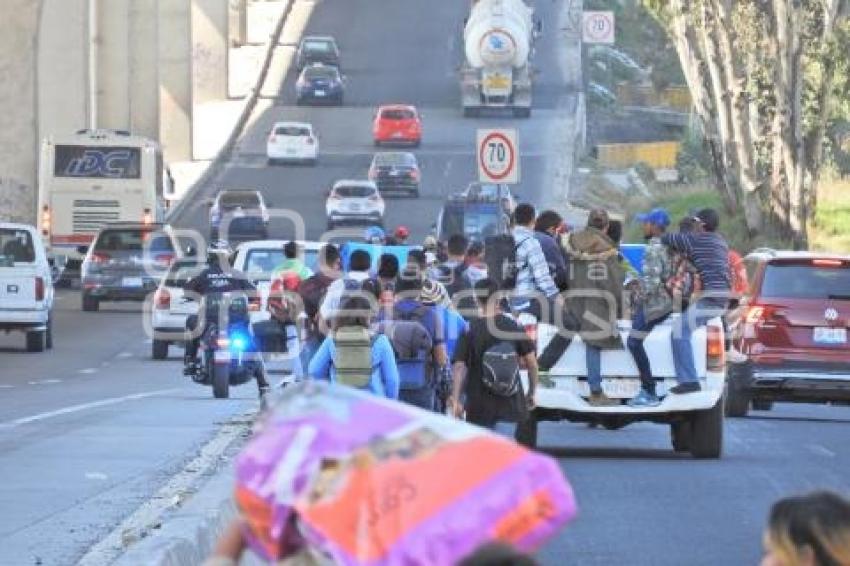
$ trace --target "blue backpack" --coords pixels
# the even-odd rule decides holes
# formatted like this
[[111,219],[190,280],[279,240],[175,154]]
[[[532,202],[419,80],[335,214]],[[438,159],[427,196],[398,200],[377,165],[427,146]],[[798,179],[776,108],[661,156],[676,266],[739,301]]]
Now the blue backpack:
[[431,385],[433,381],[431,377],[432,370],[431,357],[433,346],[433,340],[422,321],[431,311],[428,307],[421,305],[410,311],[404,311],[397,308],[393,310],[393,319],[382,321],[379,325],[379,331],[387,336],[393,349],[399,373],[401,390],[419,390]]

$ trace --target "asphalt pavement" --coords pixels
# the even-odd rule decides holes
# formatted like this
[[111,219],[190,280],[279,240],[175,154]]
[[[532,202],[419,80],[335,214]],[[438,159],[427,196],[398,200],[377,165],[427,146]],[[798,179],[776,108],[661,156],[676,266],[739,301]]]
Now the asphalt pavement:
[[[55,317],[55,350],[42,354],[25,354],[21,334],[0,337],[0,565],[72,564],[190,461],[226,422],[258,407],[252,384],[234,389],[230,401],[213,401],[210,391],[182,377],[177,349],[168,362],[152,362],[140,305],[108,305],[99,313],[80,313],[79,292],[61,291]],[[207,233],[207,200],[223,187],[261,189],[276,208],[295,211],[304,219],[308,238],[317,239],[325,228],[324,191],[335,178],[364,178],[372,155],[371,122],[376,105],[392,102],[416,103],[424,115],[424,140],[417,153],[424,173],[421,199],[388,199],[387,227],[406,224],[418,241],[428,233],[443,199],[475,178],[474,145],[476,127],[511,126],[520,128],[522,182],[516,190],[521,199],[544,204],[557,189],[551,179],[552,163],[567,149],[553,143],[552,124],[565,119],[576,95],[567,87],[575,78],[560,73],[557,14],[562,2],[541,0],[536,3],[546,29],[535,60],[540,71],[534,114],[529,120],[496,117],[462,119],[455,73],[461,57],[460,28],[468,5],[464,2],[408,0],[324,0],[316,5],[306,32],[334,35],[340,44],[347,83],[346,106],[339,108],[294,107],[294,77],[289,73],[271,105],[247,131],[220,175],[201,190],[173,223]],[[680,565],[753,564],[758,561],[761,529],[770,503],[783,495],[822,487],[848,492],[850,408],[788,405],[726,423],[726,456],[720,461],[698,461],[671,453],[668,428],[645,423],[614,432],[566,423],[541,425],[541,444],[561,462],[580,503],[580,518],[538,554],[544,565],[588,564]],[[263,148],[271,122],[284,119],[307,120],[315,125],[323,147],[318,166],[267,167]],[[272,238],[291,237],[293,228],[280,219],[272,224]]]

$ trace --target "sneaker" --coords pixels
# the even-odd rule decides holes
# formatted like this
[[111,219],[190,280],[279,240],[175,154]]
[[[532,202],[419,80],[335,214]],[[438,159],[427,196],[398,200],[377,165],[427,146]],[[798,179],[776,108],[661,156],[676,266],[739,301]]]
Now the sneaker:
[[589,405],[596,407],[615,406],[620,405],[619,400],[609,398],[604,392],[592,392],[590,396],[587,401]]
[[698,392],[702,389],[698,382],[684,382],[677,385],[669,389],[668,393],[675,394],[685,394],[689,393]]
[[649,407],[654,407],[660,405],[661,401],[655,394],[647,392],[645,389],[641,389],[638,395],[628,401],[627,405],[634,408]]

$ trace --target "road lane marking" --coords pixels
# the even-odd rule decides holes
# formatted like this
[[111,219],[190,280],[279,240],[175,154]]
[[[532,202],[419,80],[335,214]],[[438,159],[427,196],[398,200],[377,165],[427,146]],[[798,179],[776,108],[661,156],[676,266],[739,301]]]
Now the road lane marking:
[[33,415],[5,422],[0,422],[0,430],[12,429],[21,426],[57,417],[118,404],[130,401],[137,400],[179,392],[182,389],[176,388],[151,391],[118,397],[104,399],[97,401],[65,407],[61,409]]
[[86,472],[84,475],[86,479],[103,481],[108,479],[108,476],[106,474],[99,472]]
[[0,389],[11,389],[15,387],[12,385],[4,384],[0,384]]
[[85,374],[93,374],[99,371],[95,368],[84,368],[86,369],[81,369],[76,373]]
[[833,458],[836,456],[836,453],[819,444],[811,444],[807,446],[811,452],[818,455]]
[[62,382],[62,380],[58,379],[45,379],[47,380],[43,380],[29,381],[28,384],[33,386],[38,385],[46,385],[57,384]]
[[123,359],[132,358],[134,353],[126,351],[119,353],[116,357],[116,358]]

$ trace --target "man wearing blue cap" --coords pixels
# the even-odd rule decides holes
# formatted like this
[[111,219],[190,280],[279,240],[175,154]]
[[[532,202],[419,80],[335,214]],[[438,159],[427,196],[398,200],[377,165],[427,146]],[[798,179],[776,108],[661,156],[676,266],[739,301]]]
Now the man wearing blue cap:
[[672,263],[669,249],[662,243],[661,238],[670,224],[670,217],[666,210],[658,207],[647,213],[639,214],[635,219],[643,225],[644,236],[647,241],[637,293],[637,301],[633,313],[632,329],[627,342],[627,347],[634,357],[640,376],[642,387],[638,395],[628,402],[629,406],[636,407],[656,406],[661,403],[656,393],[656,385],[643,342],[654,327],[665,320],[673,310],[673,302],[664,284],[672,274]]

